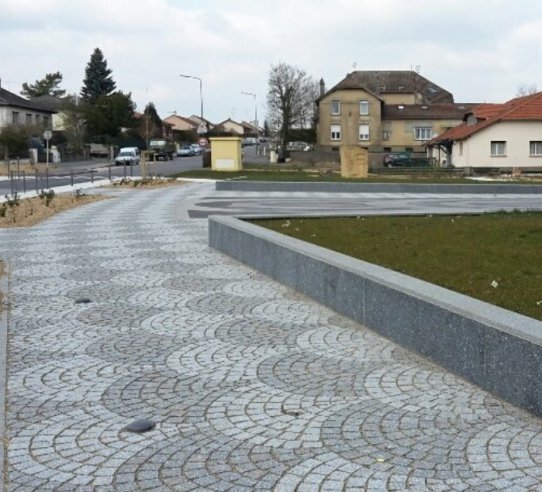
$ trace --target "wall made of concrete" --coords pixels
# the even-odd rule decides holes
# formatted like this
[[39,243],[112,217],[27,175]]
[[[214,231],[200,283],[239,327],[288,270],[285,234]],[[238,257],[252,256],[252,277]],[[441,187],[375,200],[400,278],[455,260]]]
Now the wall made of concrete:
[[420,280],[270,231],[232,217],[212,216],[209,220],[209,245],[258,270],[277,281],[297,290],[343,315],[408,348],[426,356],[442,366],[500,397],[537,415],[542,417],[542,323]]

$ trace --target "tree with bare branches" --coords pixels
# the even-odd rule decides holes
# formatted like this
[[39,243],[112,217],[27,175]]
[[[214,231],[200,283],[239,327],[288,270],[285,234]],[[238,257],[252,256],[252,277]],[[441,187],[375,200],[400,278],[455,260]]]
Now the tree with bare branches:
[[537,85],[535,84],[528,85],[522,84],[517,89],[516,93],[516,97],[521,97],[534,94],[538,92]]
[[315,101],[318,96],[318,84],[302,69],[283,63],[271,66],[268,85],[267,103],[268,107],[268,118],[274,130],[279,131],[281,153],[285,153],[290,131],[293,127],[304,128],[310,126],[313,120],[315,105]]

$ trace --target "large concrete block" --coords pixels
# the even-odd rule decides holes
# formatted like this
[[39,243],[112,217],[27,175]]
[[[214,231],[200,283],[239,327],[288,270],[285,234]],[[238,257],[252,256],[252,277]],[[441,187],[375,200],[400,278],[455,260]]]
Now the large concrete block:
[[429,358],[435,362],[502,398],[542,417],[542,322],[532,319],[393,271],[339,254],[262,228],[235,218],[214,216],[209,219],[209,245],[226,253],[280,282],[305,294],[341,314],[361,323],[392,340]]

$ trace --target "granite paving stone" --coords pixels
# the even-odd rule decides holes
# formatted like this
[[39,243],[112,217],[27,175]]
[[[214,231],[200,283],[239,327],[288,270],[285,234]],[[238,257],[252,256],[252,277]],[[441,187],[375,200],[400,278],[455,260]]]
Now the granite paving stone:
[[[475,490],[542,490],[542,420],[498,399],[433,364],[207,246],[207,219],[188,219],[192,185],[143,190],[114,190],[112,198],[59,214],[34,227],[0,231],[0,257],[5,262],[9,280],[7,341],[5,489],[10,490],[130,491],[139,490],[210,491]],[[139,418],[151,419],[158,425],[150,432],[132,435],[124,427]],[[89,303],[75,304],[80,298],[89,298]]]

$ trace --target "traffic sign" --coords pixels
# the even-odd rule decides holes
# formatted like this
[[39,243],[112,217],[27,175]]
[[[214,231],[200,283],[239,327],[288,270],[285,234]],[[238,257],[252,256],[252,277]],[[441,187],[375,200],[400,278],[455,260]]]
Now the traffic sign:
[[49,130],[45,130],[43,133],[43,138],[48,141],[49,140],[52,138],[52,132]]
[[208,143],[208,142],[207,138],[203,137],[202,137],[198,139],[198,144],[202,147],[207,147]]

